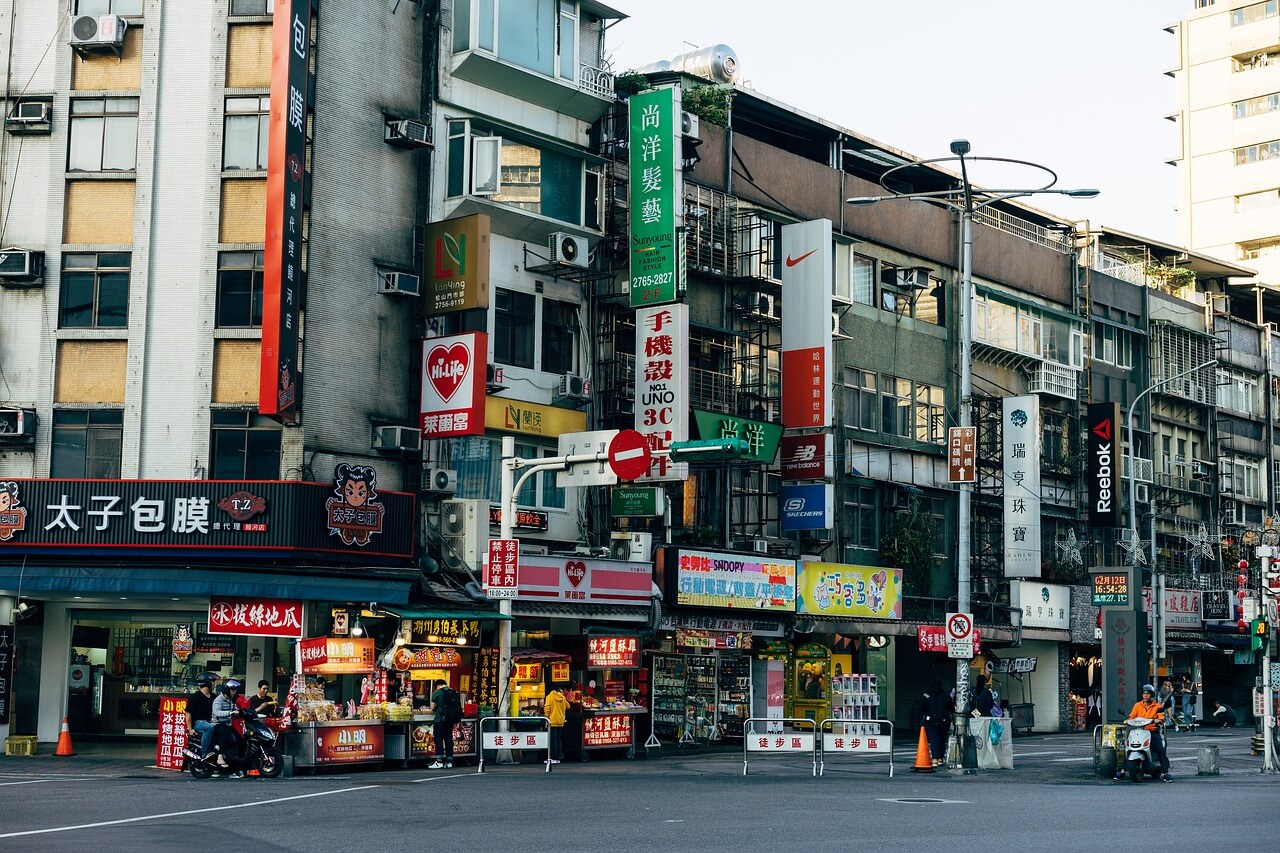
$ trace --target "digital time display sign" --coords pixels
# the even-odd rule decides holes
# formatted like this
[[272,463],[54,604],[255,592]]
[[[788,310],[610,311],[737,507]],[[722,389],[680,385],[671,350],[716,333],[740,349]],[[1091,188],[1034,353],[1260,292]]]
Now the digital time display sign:
[[1122,571],[1107,572],[1091,574],[1092,602],[1093,606],[1122,607],[1131,606],[1130,580],[1129,573]]

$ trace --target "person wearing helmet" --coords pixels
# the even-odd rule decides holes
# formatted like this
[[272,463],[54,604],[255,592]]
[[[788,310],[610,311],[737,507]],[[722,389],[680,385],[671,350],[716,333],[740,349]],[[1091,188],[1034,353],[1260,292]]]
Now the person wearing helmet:
[[215,728],[213,741],[216,754],[219,767],[227,767],[226,754],[237,754],[244,731],[244,722],[237,712],[248,707],[248,702],[241,694],[243,683],[236,678],[229,678],[222,684],[222,693],[213,701],[212,718]]
[[189,734],[194,735],[198,733],[201,739],[201,758],[209,755],[214,726],[212,719],[212,713],[214,700],[213,689],[216,678],[212,673],[205,672],[196,677],[197,691],[188,697],[186,708],[186,721]]
[[1151,732],[1151,746],[1152,758],[1159,761],[1163,781],[1171,783],[1170,766],[1165,747],[1163,731],[1165,713],[1157,696],[1155,685],[1145,683],[1142,687],[1142,698],[1131,709],[1129,718],[1143,718],[1153,720],[1143,728]]

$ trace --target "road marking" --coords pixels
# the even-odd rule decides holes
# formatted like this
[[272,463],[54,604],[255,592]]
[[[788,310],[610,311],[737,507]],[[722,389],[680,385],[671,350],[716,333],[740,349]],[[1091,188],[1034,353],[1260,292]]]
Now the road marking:
[[42,778],[32,780],[9,782],[0,782],[0,786],[23,785],[54,782],[94,781],[90,778],[62,778],[58,779],[52,778]]
[[1022,758],[1042,756],[1067,754],[1070,751],[1064,750],[1050,750],[1052,751],[1028,752],[1020,753],[1015,751],[1014,756],[1016,758]]
[[349,793],[378,788],[378,784],[271,799],[247,803],[148,815],[124,819],[16,832],[0,834],[0,839],[19,837],[126,824],[152,820],[239,809],[337,794]]
[[932,798],[877,798],[878,801],[900,804],[916,805],[931,804],[972,804],[968,801],[964,801]]
[[464,773],[462,774],[455,774],[443,776],[421,778],[423,779],[410,780],[410,783],[421,783],[438,781],[446,779],[464,778],[480,774],[476,773]]
[[1093,761],[1093,758],[1089,757],[1075,757],[1071,758],[1067,758],[1053,759],[1052,762],[1055,763],[1082,762],[1086,762]]
[[1168,760],[1172,762],[1175,761],[1186,761],[1197,760],[1198,756],[1182,756],[1178,757],[1170,757]]

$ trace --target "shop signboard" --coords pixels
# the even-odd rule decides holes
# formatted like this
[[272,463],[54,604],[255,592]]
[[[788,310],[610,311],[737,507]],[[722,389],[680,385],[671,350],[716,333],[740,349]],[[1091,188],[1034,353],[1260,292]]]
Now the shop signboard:
[[518,599],[529,601],[554,601],[622,605],[647,606],[652,598],[652,564],[583,558],[574,556],[534,555],[525,554],[520,556]]
[[[514,524],[515,529],[524,529],[540,531],[547,531],[549,526],[549,514],[543,511],[517,508],[515,515]],[[491,504],[489,510],[489,522],[491,526],[500,527],[502,522],[502,511],[499,506]]]
[[794,611],[796,598],[796,564],[794,560],[765,556],[682,550],[678,551],[675,577],[678,605],[790,612]]
[[994,674],[1029,674],[1035,672],[1038,662],[1038,657],[999,658],[989,663],[989,671]]
[[583,431],[586,426],[586,413],[580,411],[516,400],[504,397],[488,396],[485,403],[485,424],[487,429],[520,435],[547,437],[557,437],[563,434]]
[[[688,350],[689,328],[689,306],[679,303],[640,308],[635,312],[636,334],[634,429],[648,439],[651,451],[669,450],[671,443],[689,440],[689,378]],[[651,455],[649,475],[639,479],[652,481],[687,480],[688,463],[671,461],[667,455]]]
[[335,636],[347,636],[349,633],[349,612],[346,607],[331,607],[331,624],[330,633]]
[[542,680],[542,664],[537,662],[521,662],[512,664],[513,677],[520,681],[529,681],[536,682]]
[[1017,596],[1014,600],[1022,611],[1022,626],[1026,628],[1030,627],[1070,631],[1070,587],[1056,584],[1046,584],[1035,581],[1014,581],[1012,594]]
[[424,439],[484,434],[486,410],[486,369],[488,354],[488,335],[482,331],[425,339],[422,346],[420,429]]
[[833,421],[834,397],[830,388],[833,338],[832,324],[825,319],[830,316],[834,283],[831,220],[821,219],[782,226],[783,265],[780,269],[784,299],[781,336],[782,424],[789,428],[815,428],[830,427]]
[[177,623],[174,627],[173,638],[171,645],[174,658],[181,662],[187,661],[194,649],[195,642],[191,623]]
[[676,647],[697,649],[744,650],[750,650],[752,646],[752,638],[751,633],[727,631],[720,631],[690,628],[682,628],[675,631],[674,638]]
[[738,458],[745,462],[772,463],[776,457],[783,430],[780,425],[738,417],[719,412],[694,409],[693,414],[699,438],[704,440],[721,439],[739,439],[747,443],[747,452]]
[[1090,528],[1115,528],[1121,525],[1121,468],[1119,455],[1120,437],[1120,408],[1117,402],[1092,403],[1088,406],[1087,477],[1089,506],[1088,511],[1088,524]]
[[629,714],[596,714],[583,716],[583,746],[587,748],[614,746],[631,746],[633,742],[633,717]]
[[209,632],[206,625],[198,625],[194,641],[194,651],[198,654],[219,654],[225,656],[234,655],[236,648],[236,641],[227,635],[215,634]]
[[678,167],[682,147],[681,130],[681,90],[679,86],[669,86],[635,94],[629,100],[629,156],[630,304],[632,308],[674,302],[685,287],[685,257],[678,240],[678,227],[682,225],[679,203],[682,196],[682,172]]
[[520,562],[519,547],[519,540],[515,538],[492,538],[488,544],[488,557],[483,572],[483,590],[489,599],[514,599],[518,596]]
[[1130,576],[1129,569],[1122,567],[1105,567],[1091,573],[1091,602],[1093,606],[1122,608],[1131,606],[1130,591]]
[[375,666],[374,640],[370,638],[349,638],[319,637],[299,640],[303,672],[309,674],[357,674],[373,672]]
[[830,483],[814,483],[810,484],[783,484],[780,489],[781,523],[781,531],[794,531],[830,529],[834,527],[834,485]]
[[14,661],[16,649],[15,640],[15,628],[11,625],[0,625],[0,720],[9,721],[13,692],[13,683]]
[[692,628],[715,631],[751,634],[757,636],[780,637],[786,635],[783,623],[775,619],[758,619],[747,617],[725,617],[689,614],[675,614],[664,610],[660,623],[663,630],[673,631],[678,628]]
[[426,315],[431,316],[489,307],[491,227],[489,215],[474,214],[427,225],[425,235],[424,267],[425,301],[423,308]]
[[[411,754],[416,757],[432,757],[436,756],[434,737],[431,722],[420,722],[414,724],[411,731]],[[454,756],[475,755],[475,737],[476,721],[464,720],[455,725],[453,733]]]
[[665,510],[665,493],[660,487],[616,487],[611,490],[611,515],[618,517],[654,517],[662,515]]
[[804,562],[801,567],[796,604],[797,613],[820,616],[847,616],[898,620],[902,618],[902,570],[888,568],[817,562]]
[[315,761],[317,765],[383,761],[385,757],[385,733],[383,724],[379,722],[366,725],[344,724],[337,726],[318,726],[314,728],[303,729],[304,734],[315,736]]
[[640,667],[640,651],[638,638],[634,636],[619,636],[605,637],[589,637],[587,643],[588,669],[633,669]]
[[407,659],[401,653],[407,650],[403,647],[396,652],[393,661],[397,670],[409,669],[411,680],[418,681],[429,680],[437,674],[438,670],[462,668],[463,662],[460,654],[455,648],[433,646],[413,650]]
[[570,667],[568,662],[554,662],[550,664],[551,676],[551,682],[554,684],[561,684],[568,683],[570,679]]
[[[1162,616],[1167,630],[1201,630],[1203,626],[1201,590],[1165,589],[1162,602]],[[1143,587],[1143,611],[1149,613],[1151,609],[1151,588]]]
[[[941,625],[920,625],[917,629],[918,650],[922,652],[934,652],[941,653],[947,651],[947,640],[945,627]],[[973,638],[973,649],[975,656],[982,653],[980,631],[975,627],[972,634]]]
[[[0,554],[64,552],[75,547],[178,554],[254,551],[286,557],[291,551],[345,554],[353,558],[413,556],[414,495],[374,488],[368,478],[348,490],[352,476],[328,484],[290,481],[144,480],[86,480],[22,479],[0,480],[0,494],[14,493],[25,509],[22,526],[7,529],[11,535],[0,542]],[[335,499],[352,518],[335,531],[332,512]],[[371,512],[377,507],[377,525],[361,525],[356,512]]]
[[828,432],[818,434],[792,435],[783,436],[780,441],[780,472],[783,480],[810,480],[834,477],[834,466],[833,435]]
[[1040,409],[1038,395],[1002,398],[1004,573],[1005,578],[1039,578],[1041,571]]
[[481,648],[476,656],[473,677],[473,699],[479,706],[492,709],[497,706],[498,696],[498,665],[499,657],[498,650],[493,648]]
[[757,734],[749,735],[746,739],[746,749],[750,752],[790,753],[812,753],[814,748],[815,736],[813,732],[793,732],[791,733]]
[[824,733],[823,738],[823,752],[867,753],[891,753],[892,738],[886,736],[850,734]]
[[187,730],[185,714],[187,699],[183,697],[163,696],[160,702],[157,742],[156,765],[159,769],[182,771],[183,753],[187,743]]
[[[479,619],[436,618],[420,619],[407,620],[409,631],[409,643],[443,643],[453,646],[478,647],[481,629]],[[460,638],[466,642],[459,643]]]
[[297,638],[302,638],[302,617],[303,605],[302,601],[213,596],[210,600],[208,625],[210,633],[230,635]]

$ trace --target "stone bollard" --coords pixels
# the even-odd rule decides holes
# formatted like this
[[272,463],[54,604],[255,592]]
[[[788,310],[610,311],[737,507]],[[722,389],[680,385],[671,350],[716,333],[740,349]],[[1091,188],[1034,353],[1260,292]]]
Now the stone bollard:
[[1094,768],[1095,776],[1104,779],[1113,779],[1117,769],[1117,750],[1113,747],[1102,746],[1095,752],[1094,761]]
[[1198,747],[1197,756],[1197,775],[1220,775],[1219,748],[1215,745],[1203,745]]

